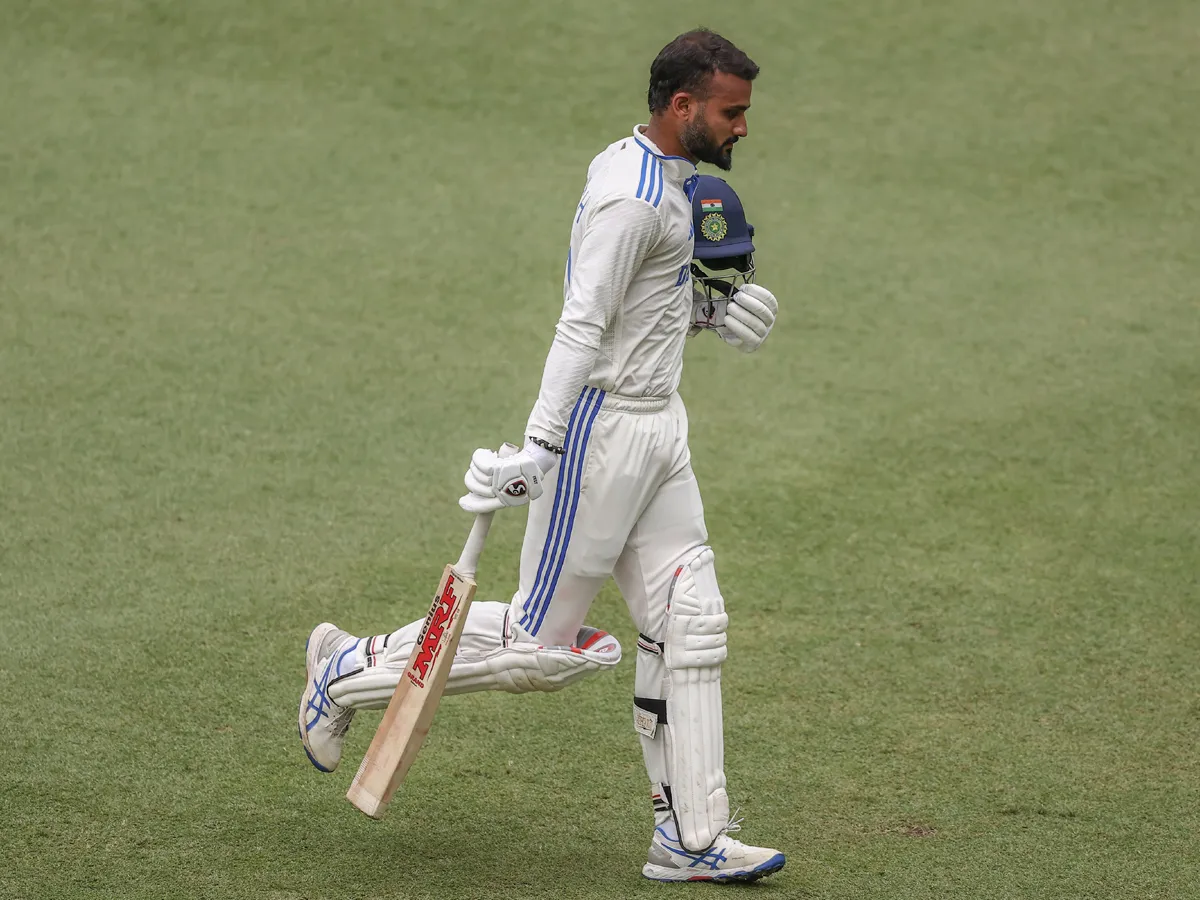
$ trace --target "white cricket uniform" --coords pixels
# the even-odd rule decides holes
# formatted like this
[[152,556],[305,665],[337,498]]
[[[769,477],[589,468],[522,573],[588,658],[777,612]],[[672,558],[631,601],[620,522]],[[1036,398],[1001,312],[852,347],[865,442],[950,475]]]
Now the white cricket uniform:
[[566,449],[541,498],[531,503],[522,554],[519,589],[511,602],[512,620],[545,645],[572,643],[594,597],[612,574],[641,633],[661,633],[671,578],[680,559],[707,541],[702,504],[690,461],[687,414],[677,393],[692,309],[690,270],[694,240],[691,196],[697,177],[696,166],[685,158],[664,155],[638,127],[632,135],[610,145],[592,161],[573,223],[564,288],[564,305],[526,433]]
[[[517,692],[555,690],[619,663],[622,654],[615,638],[582,625],[593,599],[610,576],[615,577],[639,632],[633,726],[640,736],[652,793],[657,834],[666,839],[677,829],[679,846],[697,854],[720,838],[730,819],[724,774],[720,671],[725,656],[727,623],[689,453],[687,415],[677,391],[693,306],[690,266],[693,254],[692,193],[698,177],[691,161],[663,154],[638,128],[594,158],[574,217],[561,316],[526,434],[566,449],[539,499],[530,503],[517,591],[510,604],[481,602],[472,605],[447,683],[448,692],[495,689]],[[329,700],[356,709],[387,704],[423,625],[415,622],[391,634],[356,639],[326,671]]]

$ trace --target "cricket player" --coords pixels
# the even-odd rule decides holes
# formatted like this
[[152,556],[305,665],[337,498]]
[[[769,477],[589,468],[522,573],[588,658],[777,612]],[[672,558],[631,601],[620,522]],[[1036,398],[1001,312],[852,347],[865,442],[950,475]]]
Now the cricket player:
[[[731,819],[724,772],[721,682],[728,622],[688,448],[688,417],[678,391],[688,335],[711,330],[742,352],[758,350],[774,325],[778,304],[771,292],[753,282],[753,243],[739,200],[723,180],[697,174],[698,161],[730,170],[735,143],[747,135],[746,116],[758,67],[732,43],[709,30],[683,33],[664,48],[650,66],[650,122],[608,146],[592,162],[573,218],[564,285],[564,303],[520,452],[504,459],[490,449],[475,450],[465,477],[464,510],[476,513],[529,504],[518,588],[510,603],[478,602],[471,607],[445,693],[479,690],[552,691],[619,663],[622,649],[611,635],[583,624],[590,605],[608,578],[614,577],[639,631],[633,717],[651,784],[654,827],[644,876],[661,881],[753,881],[784,867],[782,852],[744,844],[730,835],[741,826]],[[335,769],[354,710],[387,706],[423,624],[420,620],[389,634],[358,638],[325,623],[314,629],[307,644],[307,683],[299,709],[299,728],[308,757],[322,772]]]

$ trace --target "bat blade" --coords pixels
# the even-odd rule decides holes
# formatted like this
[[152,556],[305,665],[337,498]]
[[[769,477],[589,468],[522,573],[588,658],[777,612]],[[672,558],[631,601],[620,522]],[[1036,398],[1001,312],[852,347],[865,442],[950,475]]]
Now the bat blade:
[[453,565],[447,565],[419,637],[380,724],[347,793],[347,800],[371,818],[382,818],[392,798],[413,763],[428,732],[441,699],[476,587],[474,579],[460,574]]

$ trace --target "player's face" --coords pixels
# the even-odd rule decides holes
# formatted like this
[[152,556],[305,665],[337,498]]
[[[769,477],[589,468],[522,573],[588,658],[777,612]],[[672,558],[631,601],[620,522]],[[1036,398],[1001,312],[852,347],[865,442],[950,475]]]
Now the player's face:
[[750,108],[752,82],[718,71],[710,80],[707,98],[696,105],[690,119],[684,126],[680,136],[681,145],[699,160],[712,164],[724,170],[731,170],[733,147],[737,140],[747,135],[746,111]]

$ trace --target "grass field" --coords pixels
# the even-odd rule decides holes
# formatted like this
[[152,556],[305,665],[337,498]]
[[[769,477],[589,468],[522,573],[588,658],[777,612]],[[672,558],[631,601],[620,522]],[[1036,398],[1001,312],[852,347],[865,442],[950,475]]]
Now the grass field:
[[[751,841],[784,849],[788,867],[752,890],[780,898],[1192,898],[1200,894],[1200,132],[1196,109],[1200,7],[1190,0],[659,3],[147,0],[5,2],[0,42],[0,676],[0,898],[612,898],[698,896],[712,888],[642,882],[651,810],[630,711],[633,665],[558,695],[452,697],[388,820],[370,823],[342,799],[355,766],[322,777],[307,764],[294,731],[306,633],[323,618],[365,634],[416,618],[469,524],[453,502],[471,448],[520,436],[557,313],[570,218],[590,156],[644,118],[645,69],[662,43],[699,22],[727,32],[763,65],[733,177],[758,229],[760,279],[781,297],[781,321],[763,352],[747,358],[704,336],[690,345],[683,392],[732,629],[725,681],[728,777]],[[514,589],[523,515],[499,521],[481,569],[481,596],[500,600]],[[634,647],[627,613],[610,585],[589,617]],[[349,735],[348,759],[362,755],[377,717],[364,714]]]

